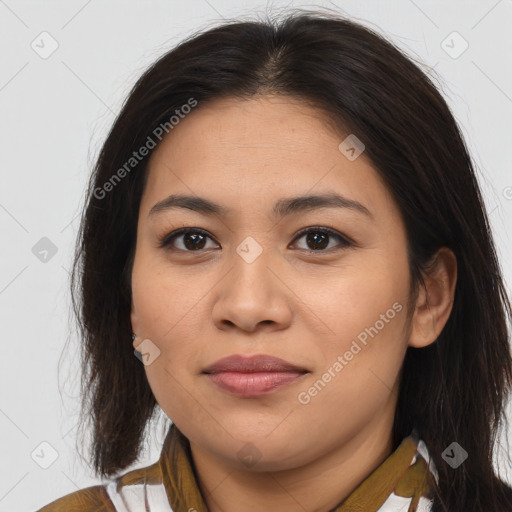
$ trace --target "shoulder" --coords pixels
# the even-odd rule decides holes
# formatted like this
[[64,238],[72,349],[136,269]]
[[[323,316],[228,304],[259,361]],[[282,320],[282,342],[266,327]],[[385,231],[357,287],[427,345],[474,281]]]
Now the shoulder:
[[38,510],[37,512],[118,512],[119,508],[114,504],[128,490],[133,494],[148,484],[161,484],[161,475],[158,462],[147,467],[133,470],[126,473],[101,485],[97,485],[76,491],[58,499]]
[[104,485],[97,485],[74,492],[58,499],[38,510],[38,512],[116,512],[114,506],[109,498]]

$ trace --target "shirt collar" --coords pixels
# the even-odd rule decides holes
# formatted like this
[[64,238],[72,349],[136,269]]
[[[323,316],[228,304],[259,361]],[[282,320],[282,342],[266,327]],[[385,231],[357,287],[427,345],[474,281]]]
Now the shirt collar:
[[[419,511],[418,505],[432,498],[432,488],[438,481],[438,474],[424,442],[419,438],[417,429],[413,429],[412,433],[403,439],[399,446],[338,505],[331,512],[385,512],[399,509],[391,508],[390,503],[401,504],[401,508],[408,503],[410,512]],[[194,509],[198,512],[208,512],[200,491],[192,460],[189,441],[173,423],[166,438],[159,461],[166,493],[173,510],[187,510]]]

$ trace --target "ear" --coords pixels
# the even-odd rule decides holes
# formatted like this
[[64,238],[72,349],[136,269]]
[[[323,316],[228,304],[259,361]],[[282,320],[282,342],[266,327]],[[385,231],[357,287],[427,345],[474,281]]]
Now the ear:
[[[132,297],[131,304],[131,310],[130,315],[132,330],[132,332],[136,334],[139,332],[138,329],[138,322],[137,317],[134,306],[133,299]],[[136,347],[140,342],[139,338],[137,338],[133,341],[133,346],[135,350]]]
[[433,263],[428,271],[428,275],[424,275],[425,287],[420,287],[412,320],[408,346],[420,348],[435,342],[448,320],[452,309],[457,277],[457,261],[453,252],[446,247],[441,247],[433,257]]

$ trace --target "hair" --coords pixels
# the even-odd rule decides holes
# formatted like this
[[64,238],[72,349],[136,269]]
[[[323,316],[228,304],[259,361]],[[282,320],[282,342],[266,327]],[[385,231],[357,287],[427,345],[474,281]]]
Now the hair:
[[[512,381],[512,365],[506,316],[511,317],[511,305],[505,289],[486,212],[472,161],[459,128],[443,97],[417,63],[376,31],[338,15],[295,10],[281,20],[232,20],[189,37],[152,64],[134,84],[99,153],[88,186],[76,247],[71,282],[73,309],[77,317],[81,337],[82,401],[81,418],[89,418],[93,426],[92,456],[95,473],[108,477],[138,460],[146,426],[158,407],[141,363],[134,355],[131,340],[131,274],[136,242],[138,212],[147,177],[148,156],[113,184],[112,178],[155,133],[155,128],[169,122],[169,117],[193,99],[201,106],[220,98],[249,99],[257,95],[270,94],[297,98],[321,110],[342,132],[355,134],[365,144],[365,152],[391,193],[405,221],[412,298],[417,293],[439,247],[449,247],[457,258],[457,280],[451,315],[435,342],[424,348],[408,348],[404,359],[393,429],[394,447],[416,427],[428,448],[439,474],[432,511],[512,511],[512,489],[494,473],[493,459],[497,433],[506,419],[505,408]],[[464,463],[452,470],[440,455],[454,440],[470,454]]]

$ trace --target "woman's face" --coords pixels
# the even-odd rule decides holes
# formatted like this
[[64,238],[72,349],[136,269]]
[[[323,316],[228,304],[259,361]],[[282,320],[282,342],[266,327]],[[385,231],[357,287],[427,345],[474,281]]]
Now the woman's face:
[[[144,340],[145,370],[152,390],[162,410],[192,442],[194,447],[232,466],[264,471],[294,468],[338,448],[355,437],[391,431],[401,366],[408,343],[407,304],[410,285],[404,225],[396,204],[363,151],[347,142],[340,146],[348,134],[336,135],[319,111],[290,98],[265,96],[249,100],[224,99],[196,108],[176,125],[151,156],[147,186],[141,200],[132,281],[133,298],[131,318],[137,346]],[[280,385],[267,391],[257,384],[271,377],[229,373],[214,377],[203,371],[219,359],[235,354],[276,356],[303,370],[299,373],[286,372]],[[175,206],[151,208],[171,195],[193,196],[219,205],[223,212],[213,213]],[[321,196],[329,194],[343,196],[345,202],[322,206],[316,201],[276,205],[303,196]],[[167,239],[167,245],[160,247],[160,241],[173,231],[187,227],[190,232]],[[236,386],[227,390],[215,383],[215,378]],[[307,227],[313,227],[309,235],[299,233]]]

